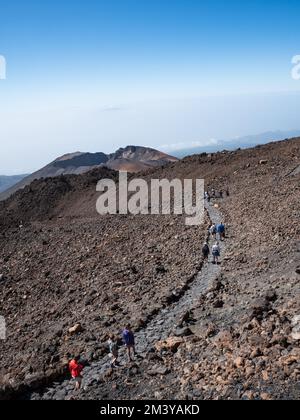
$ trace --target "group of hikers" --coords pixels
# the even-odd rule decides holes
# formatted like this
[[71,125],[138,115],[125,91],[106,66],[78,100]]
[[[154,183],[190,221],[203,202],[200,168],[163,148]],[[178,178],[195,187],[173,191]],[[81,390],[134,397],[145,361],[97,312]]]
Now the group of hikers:
[[[226,240],[226,228],[224,223],[217,224],[213,223],[208,230],[210,235],[215,241],[211,251],[208,242],[205,242],[202,249],[202,253],[205,260],[208,260],[210,253],[212,253],[213,259],[213,264],[219,264],[219,260],[221,255],[220,241]],[[85,365],[80,361],[80,357],[76,357],[70,361],[69,366],[70,373],[75,385],[75,391],[80,390],[82,386],[82,382],[83,378],[82,373]],[[136,356],[135,343],[135,337],[130,325],[127,325],[122,333],[122,341],[126,349],[129,362],[132,362],[134,357]],[[121,341],[117,335],[111,334],[108,341],[109,354],[111,359],[110,364],[111,368],[115,368],[119,366],[119,345]],[[212,198],[224,198],[224,192],[222,191],[216,192],[213,188],[212,190],[205,192],[205,198],[209,203]],[[229,191],[227,188],[226,192],[226,196],[229,197]]]
[[[79,356],[72,358],[69,364],[69,370],[73,381],[75,385],[75,392],[81,389],[83,378],[82,373],[84,368],[84,364],[81,360]],[[135,337],[130,325],[127,325],[122,333],[122,341],[126,349],[127,354],[129,362],[132,362],[136,354],[135,347]],[[111,334],[109,338],[108,344],[109,354],[111,360],[110,364],[111,368],[115,368],[119,366],[119,344],[120,340],[115,334]]]
[[[213,264],[219,264],[219,260],[221,255],[220,242],[218,241],[224,241],[226,237],[226,228],[224,223],[223,222],[218,225],[214,224],[210,225],[209,232],[210,236],[216,241],[212,247]],[[205,260],[209,259],[210,252],[210,248],[208,242],[205,242],[202,249],[202,253]]]
[[[205,260],[209,259],[210,252],[212,253],[213,259],[213,264],[219,264],[219,260],[221,255],[220,241],[225,240],[226,234],[226,228],[224,223],[217,224],[213,223],[209,228],[209,234],[215,241],[211,251],[208,242],[205,242],[202,249],[202,253]],[[211,199],[221,198],[222,200],[224,197],[224,193],[228,198],[230,195],[229,187],[225,189],[225,194],[223,190],[216,191],[213,187],[212,189],[208,189],[205,193],[204,197],[207,202],[210,203]]]
[[[208,242],[205,242],[202,249],[202,253],[205,260],[209,260],[210,251],[213,257],[213,264],[219,264],[219,260],[221,255],[220,242],[226,239],[226,228],[223,222],[218,225],[214,223],[209,227],[209,235],[216,241],[212,247],[211,251]],[[80,357],[76,357],[70,361],[69,366],[70,373],[75,385],[75,390],[77,391],[81,389],[83,379],[82,374],[85,365],[80,361]],[[122,341],[126,349],[129,362],[132,362],[134,357],[136,356],[135,343],[135,337],[130,325],[127,325],[122,333]],[[120,366],[119,361],[119,345],[121,341],[117,335],[111,334],[108,341],[109,354],[111,359],[110,364],[111,368],[116,368]]]
[[[209,202],[212,200],[210,199],[219,198],[224,199],[224,191],[222,190],[216,191],[216,190],[212,188],[212,189],[205,192],[204,198]],[[225,196],[228,197],[230,196],[230,192],[228,187],[225,191]]]
[[[129,323],[123,331],[122,336],[122,341],[126,349],[129,362],[132,362],[134,357],[136,356],[135,343],[135,338],[134,334]],[[111,367],[114,368],[119,366],[118,357],[119,359],[119,338],[115,335],[111,333],[108,343],[110,353],[111,361]]]

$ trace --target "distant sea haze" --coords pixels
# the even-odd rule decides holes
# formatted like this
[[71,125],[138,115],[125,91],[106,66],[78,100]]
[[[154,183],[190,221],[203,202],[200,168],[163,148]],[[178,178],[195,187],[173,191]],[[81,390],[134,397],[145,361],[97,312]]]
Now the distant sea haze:
[[[111,161],[111,169],[118,170],[126,170],[129,172],[135,172],[144,170],[150,167],[157,166],[169,161],[177,161],[173,157],[180,159],[190,155],[205,153],[213,153],[224,150],[235,150],[239,148],[249,148],[259,145],[265,144],[270,142],[300,137],[300,130],[292,130],[288,131],[271,131],[255,135],[251,135],[230,140],[213,140],[203,145],[199,142],[199,146],[192,143],[186,143],[186,148],[183,143],[176,145],[162,146],[158,149],[168,152],[171,156],[165,155],[158,150],[137,146],[130,146],[121,149],[114,154],[106,155],[102,152],[94,153],[72,153],[59,158],[50,164],[31,175],[0,176],[0,201],[8,197],[7,193],[11,194],[17,190],[17,187],[22,188],[36,178],[53,176],[57,176],[61,174],[77,174],[85,172],[100,164],[107,164],[108,159],[114,159]],[[14,172],[13,167],[10,171]]]
[[239,148],[250,148],[254,146],[259,145],[265,144],[273,141],[277,141],[299,137],[300,137],[300,130],[281,131],[279,130],[277,131],[272,131],[259,134],[255,135],[251,135],[229,140],[224,140],[212,141],[210,145],[202,146],[201,145],[182,148],[175,150],[164,148],[162,149],[166,150],[174,156],[180,159],[190,155],[196,154],[207,153],[213,153],[224,150],[235,150]]

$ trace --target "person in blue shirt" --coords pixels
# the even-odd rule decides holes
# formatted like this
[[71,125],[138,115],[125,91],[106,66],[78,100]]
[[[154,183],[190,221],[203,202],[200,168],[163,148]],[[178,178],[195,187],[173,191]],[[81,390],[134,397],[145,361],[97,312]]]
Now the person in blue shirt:
[[123,334],[123,341],[127,349],[128,359],[129,357],[129,362],[133,362],[131,361],[133,360],[131,355],[133,354],[133,358],[135,355],[135,339],[134,334],[132,330],[130,325],[127,325],[124,330],[122,336]]
[[224,223],[222,223],[218,225],[217,230],[218,233],[221,240],[224,240],[225,238],[225,233],[226,231]]

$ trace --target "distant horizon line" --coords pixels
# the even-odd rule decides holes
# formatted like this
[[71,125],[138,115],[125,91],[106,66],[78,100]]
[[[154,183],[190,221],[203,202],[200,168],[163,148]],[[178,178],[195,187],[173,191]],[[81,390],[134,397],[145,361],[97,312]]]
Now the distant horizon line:
[[[220,147],[231,144],[231,150],[235,150],[239,148],[236,142],[248,139],[249,143],[240,144],[240,148],[247,148],[279,141],[289,140],[300,136],[300,129],[284,130],[277,129],[273,131],[271,130],[256,134],[241,136],[237,136],[236,138],[226,139],[211,139],[210,141],[202,142],[182,143],[180,148],[175,148],[175,145],[163,145],[155,147],[154,146],[128,145],[119,147],[115,152],[121,149],[125,149],[128,147],[136,147],[152,149],[170,155],[179,159],[182,159],[190,154],[187,152],[203,153],[207,152],[208,153],[217,153],[227,149],[217,149]],[[74,154],[92,154],[103,153],[107,155],[113,154],[114,152],[107,153],[99,151],[95,152],[88,151],[84,152],[77,151],[75,152],[68,152],[49,162],[46,166],[52,162],[66,156]],[[25,172],[9,174],[0,174],[1,177],[12,177],[27,176],[42,168],[41,166],[37,169],[33,170],[30,172],[25,171]],[[257,139],[258,138],[259,137],[276,135],[277,134],[279,138]],[[256,143],[250,140],[258,139]],[[166,149],[171,146],[174,146],[174,148]]]

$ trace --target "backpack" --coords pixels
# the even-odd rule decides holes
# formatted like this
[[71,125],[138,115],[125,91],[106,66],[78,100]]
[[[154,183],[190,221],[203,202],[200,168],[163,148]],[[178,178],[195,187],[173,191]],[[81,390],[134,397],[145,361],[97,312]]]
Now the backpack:
[[72,360],[69,364],[69,369],[71,374],[73,378],[76,378],[81,376],[81,373],[83,369],[83,365],[82,365],[74,360]]
[[209,247],[208,245],[207,245],[205,245],[202,249],[203,254],[209,254],[209,250],[210,252]]
[[124,329],[123,336],[123,340],[126,345],[133,345],[135,344],[134,335],[131,331],[125,330]]

